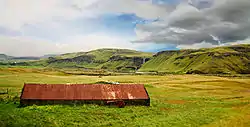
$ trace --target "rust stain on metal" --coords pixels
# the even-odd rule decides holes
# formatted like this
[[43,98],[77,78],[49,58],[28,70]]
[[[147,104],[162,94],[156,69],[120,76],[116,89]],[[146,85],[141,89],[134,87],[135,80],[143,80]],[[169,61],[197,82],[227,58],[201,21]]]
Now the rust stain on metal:
[[90,84],[92,85],[86,84],[24,84],[24,87],[22,92],[21,99],[36,100],[107,100],[124,99],[128,100],[133,99],[149,99],[149,97],[145,88],[144,85],[137,84],[135,85],[121,84],[117,85],[105,84]]

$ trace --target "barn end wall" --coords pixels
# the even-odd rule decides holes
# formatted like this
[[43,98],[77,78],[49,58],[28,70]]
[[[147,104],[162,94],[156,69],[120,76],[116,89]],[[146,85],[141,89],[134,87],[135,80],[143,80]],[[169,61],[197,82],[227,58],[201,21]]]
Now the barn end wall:
[[[20,100],[20,102],[21,107],[22,106],[39,105],[59,105],[63,104],[68,105],[78,105],[89,104],[106,105],[106,102],[109,101],[119,101],[117,100],[34,100],[24,99]],[[126,105],[133,105],[146,106],[150,106],[150,99],[137,99],[133,100],[121,100],[124,101]]]

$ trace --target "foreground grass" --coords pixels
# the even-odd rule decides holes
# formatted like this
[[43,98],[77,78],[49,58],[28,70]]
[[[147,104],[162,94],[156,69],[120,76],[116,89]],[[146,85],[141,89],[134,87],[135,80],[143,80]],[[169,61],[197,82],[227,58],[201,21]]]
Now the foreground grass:
[[[101,126],[186,126],[190,127],[201,126],[207,127],[226,126],[245,127],[250,126],[250,79],[246,78],[230,78],[210,76],[188,75],[147,76],[106,76],[99,78],[96,76],[64,76],[59,73],[53,72],[47,72],[33,71],[22,69],[0,69],[0,92],[9,89],[9,94],[4,94],[0,95],[0,127],[11,126],[25,126],[23,127],[32,126],[94,126],[92,127]],[[151,99],[151,107],[138,106],[140,107],[128,106],[122,109],[118,108],[92,105],[70,106],[61,105],[49,106],[31,106],[23,108],[18,108],[18,98],[24,82],[41,83],[93,83],[100,81],[114,81],[122,83],[136,83],[145,84]]]

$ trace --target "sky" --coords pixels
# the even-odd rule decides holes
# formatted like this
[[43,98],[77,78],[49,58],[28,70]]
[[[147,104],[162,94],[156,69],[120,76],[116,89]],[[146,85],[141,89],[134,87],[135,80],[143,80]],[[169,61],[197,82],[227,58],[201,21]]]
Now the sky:
[[166,50],[208,48],[235,44],[250,43],[250,0],[69,0],[0,0],[0,53],[15,56],[40,56],[50,54],[56,54],[73,52],[88,51],[101,48],[120,48],[131,49],[150,52],[156,52]]

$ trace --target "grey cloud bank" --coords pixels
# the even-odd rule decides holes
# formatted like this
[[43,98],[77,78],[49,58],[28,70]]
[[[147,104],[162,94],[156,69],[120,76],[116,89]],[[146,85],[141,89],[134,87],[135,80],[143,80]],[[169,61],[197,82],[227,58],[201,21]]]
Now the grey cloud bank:
[[247,39],[250,35],[250,0],[222,0],[218,1],[206,0],[190,0],[187,2],[183,2],[175,7],[176,8],[166,13],[166,15],[160,18],[160,20],[150,24],[138,24],[136,28],[136,32],[138,36],[138,40],[134,41],[140,43],[152,42],[157,43],[173,43],[179,45],[191,45],[203,42],[210,43],[209,48],[212,45],[218,45],[218,42],[224,43],[233,42],[239,41]]

